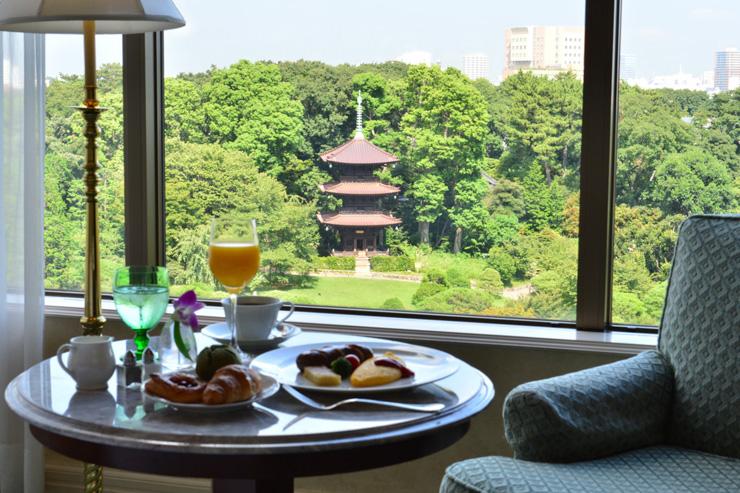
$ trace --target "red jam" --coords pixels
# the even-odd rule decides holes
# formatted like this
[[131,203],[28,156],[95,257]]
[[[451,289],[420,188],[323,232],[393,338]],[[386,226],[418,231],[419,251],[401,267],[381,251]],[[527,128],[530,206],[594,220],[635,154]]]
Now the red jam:
[[415,373],[398,361],[394,359],[388,358],[379,358],[374,361],[375,365],[389,367],[398,369],[401,373],[401,378],[414,377]]
[[349,354],[345,356],[345,360],[349,361],[353,368],[353,370],[358,368],[361,364],[360,360],[356,355],[352,354]]

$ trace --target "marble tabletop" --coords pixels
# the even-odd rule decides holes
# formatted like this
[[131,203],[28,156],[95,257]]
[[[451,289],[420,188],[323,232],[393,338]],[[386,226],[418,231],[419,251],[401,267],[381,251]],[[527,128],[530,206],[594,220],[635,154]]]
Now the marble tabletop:
[[[77,391],[74,382],[59,366],[54,358],[39,363],[17,377],[6,389],[5,396],[10,408],[33,426],[63,436],[88,442],[129,448],[205,454],[232,454],[238,451],[254,455],[288,452],[316,447],[323,450],[347,447],[359,442],[363,444],[384,443],[463,421],[483,410],[493,398],[494,390],[490,379],[464,362],[456,373],[438,382],[408,390],[379,394],[372,397],[409,403],[443,402],[446,407],[442,411],[432,414],[369,406],[355,405],[328,411],[311,410],[282,391],[246,409],[226,413],[198,414],[176,410],[145,397],[140,390],[117,388],[115,375],[109,382],[107,391]],[[305,332],[287,341],[282,345],[297,345],[351,340],[359,343],[382,340],[331,333]],[[327,404],[340,399],[337,395],[311,393],[314,399]],[[201,334],[197,334],[199,347],[204,347],[214,342]],[[125,349],[125,341],[113,343],[118,358]]]

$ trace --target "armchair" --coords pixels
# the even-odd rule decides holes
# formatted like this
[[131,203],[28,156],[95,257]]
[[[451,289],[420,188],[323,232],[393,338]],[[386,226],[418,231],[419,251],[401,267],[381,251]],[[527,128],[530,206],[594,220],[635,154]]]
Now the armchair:
[[657,351],[648,351],[623,361],[519,386],[508,395],[504,404],[505,434],[516,458],[486,457],[457,462],[447,469],[439,493],[648,491],[653,492],[721,492],[740,491],[740,281],[740,215],[726,216],[692,216],[682,224],[669,280]]

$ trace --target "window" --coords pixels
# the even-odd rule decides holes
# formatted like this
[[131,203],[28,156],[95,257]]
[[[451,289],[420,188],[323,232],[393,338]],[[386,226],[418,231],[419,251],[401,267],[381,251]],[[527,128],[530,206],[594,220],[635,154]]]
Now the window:
[[[83,37],[73,35],[48,35],[46,59],[47,86],[46,97],[45,214],[45,249],[46,263],[45,284],[48,289],[81,290],[84,282],[85,206],[84,185],[82,181],[85,156],[84,121],[74,107],[81,104],[84,97],[83,80]],[[116,268],[125,264],[124,255],[123,146],[121,36],[98,36],[98,98],[107,110],[100,119],[99,160],[100,164],[99,207],[101,262],[101,283],[103,291],[110,291],[113,273]]]
[[[654,2],[648,4],[625,0],[622,27],[622,51],[633,55],[623,59],[622,74],[630,74],[620,87],[618,158],[617,164],[613,290],[613,321],[620,323],[657,325],[661,315],[668,275],[679,224],[690,214],[739,212],[740,204],[740,143],[738,136],[740,89],[740,53],[738,57],[734,87],[722,87],[717,75],[727,70],[716,63],[718,55],[737,41],[738,9],[729,9],[726,2],[705,2],[700,6],[693,2]],[[688,29],[693,33],[691,37],[682,36]]]
[[[237,0],[228,1],[231,18],[217,17],[205,2],[179,1],[189,27],[165,33],[165,106],[166,254],[175,292],[195,285],[201,297],[222,297],[207,268],[208,218],[236,211],[257,217],[263,246],[263,270],[250,288],[303,304],[565,320],[575,321],[578,259],[582,76],[546,57],[561,41],[557,26],[584,26],[583,2],[527,2],[506,7],[484,1],[468,2],[450,10],[449,4],[420,1],[375,3],[372,9],[347,10],[332,2],[275,2],[246,7]],[[504,47],[532,51],[533,31],[548,31],[541,54],[521,73]],[[516,28],[528,30],[527,38],[512,40]]]
[[[426,39],[422,23],[439,38],[434,23],[465,11],[441,11],[442,6],[406,3],[349,15],[302,3],[245,7],[234,1],[232,19],[209,19],[210,12],[193,0],[178,0],[190,26],[167,34],[165,76],[159,77],[162,36],[149,36],[155,49],[127,56],[128,80],[153,90],[128,98],[126,108],[151,107],[140,99],[155,93],[164,80],[167,99],[146,122],[156,129],[159,109],[166,114],[162,132],[153,131],[142,144],[147,160],[129,158],[125,168],[155,181],[156,197],[147,192],[147,203],[165,204],[162,176],[167,175],[167,232],[129,220],[130,242],[147,244],[147,259],[165,255],[178,290],[193,285],[203,294],[216,297],[222,294],[208,276],[204,243],[208,218],[226,208],[254,214],[261,220],[266,269],[252,288],[308,304],[433,311],[436,318],[459,314],[535,317],[539,323],[603,331],[614,323],[655,324],[677,221],[699,208],[668,213],[661,199],[693,197],[702,186],[712,192],[702,211],[738,211],[737,135],[726,131],[737,123],[736,52],[728,49],[738,13],[715,1],[696,9],[683,2],[638,11],[630,0],[585,0],[585,17],[580,1],[527,2],[520,16],[485,15],[486,4],[460,23],[468,28],[437,51],[421,50],[416,41]],[[472,168],[486,182],[482,198],[476,185],[450,202],[451,181],[446,174],[434,201],[420,192],[432,190],[427,172],[408,180],[409,165],[419,162],[421,142],[439,137],[439,125],[426,126],[440,112],[434,83],[442,80],[485,106],[484,159]],[[561,145],[567,134],[567,174],[555,159],[539,160],[545,185],[531,178],[530,201],[522,199],[526,173],[508,174],[520,129],[513,123],[524,107],[533,110],[522,118],[536,131],[529,147],[539,158]],[[349,171],[320,155],[354,137],[359,89],[363,89],[363,137],[399,160]],[[402,221],[400,225],[373,236],[364,225],[348,237],[320,222],[316,212],[334,214],[344,207],[362,213],[368,206]],[[641,69],[671,64],[678,69],[686,59],[684,71],[661,78],[648,73],[653,80],[692,86],[694,92],[641,87],[635,80]],[[672,184],[676,169],[699,178],[685,196],[657,193],[659,183]],[[665,124],[692,138],[666,150],[652,143],[665,136],[639,128]],[[347,198],[334,187],[368,187],[376,191],[401,188],[381,202]],[[570,67],[547,66],[565,37],[546,26],[567,26],[571,42]],[[464,55],[481,52],[489,58],[470,65],[490,69],[481,78],[465,76]],[[689,49],[671,41],[694,26],[711,25]],[[371,275],[347,280],[355,267],[367,271],[367,262],[336,253],[347,250],[368,252]],[[421,229],[413,223],[421,199],[436,213]],[[561,216],[533,233],[534,209]],[[617,108],[619,37],[623,44],[621,106]],[[637,187],[629,185],[644,163],[654,171]],[[715,68],[699,77],[695,64],[708,57]],[[696,95],[709,78],[715,81],[708,96]],[[469,304],[471,291],[485,296],[481,305]],[[646,59],[654,43],[661,64]],[[126,209],[143,198],[129,192]],[[428,230],[431,247],[417,248]],[[490,32],[502,32],[514,27],[504,41]],[[514,81],[532,84],[518,94]],[[80,241],[72,234],[57,235],[66,242]],[[642,149],[633,145],[641,130],[644,137]],[[167,155],[166,171],[161,165],[160,145]],[[728,171],[734,187],[728,198],[726,186]],[[483,210],[487,221],[465,214]],[[301,19],[299,26],[285,17],[287,13]],[[49,265],[73,265],[69,258]],[[576,75],[554,77],[570,68]],[[154,213],[155,220],[164,223],[165,214]],[[55,217],[51,200],[47,220]],[[675,9],[678,20],[664,16]],[[649,282],[647,295],[639,279]],[[584,34],[571,30],[584,24]],[[454,220],[464,225],[458,235]],[[453,208],[459,198],[466,207]],[[54,190],[53,176],[46,185]]]

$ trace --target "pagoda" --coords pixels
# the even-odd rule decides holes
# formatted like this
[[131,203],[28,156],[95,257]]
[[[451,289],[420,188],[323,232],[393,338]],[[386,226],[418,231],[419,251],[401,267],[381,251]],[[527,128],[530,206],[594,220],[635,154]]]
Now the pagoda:
[[318,219],[321,224],[338,232],[341,238],[340,248],[332,252],[336,255],[371,255],[385,252],[384,232],[386,227],[398,225],[402,221],[382,209],[381,203],[383,198],[397,195],[400,188],[383,183],[373,174],[376,169],[400,161],[396,156],[376,146],[365,139],[362,126],[362,98],[360,93],[357,102],[357,129],[353,139],[320,155],[321,159],[332,167],[337,166],[339,179],[335,182],[319,185],[322,192],[334,195],[342,199],[342,206],[338,212],[318,212]]

